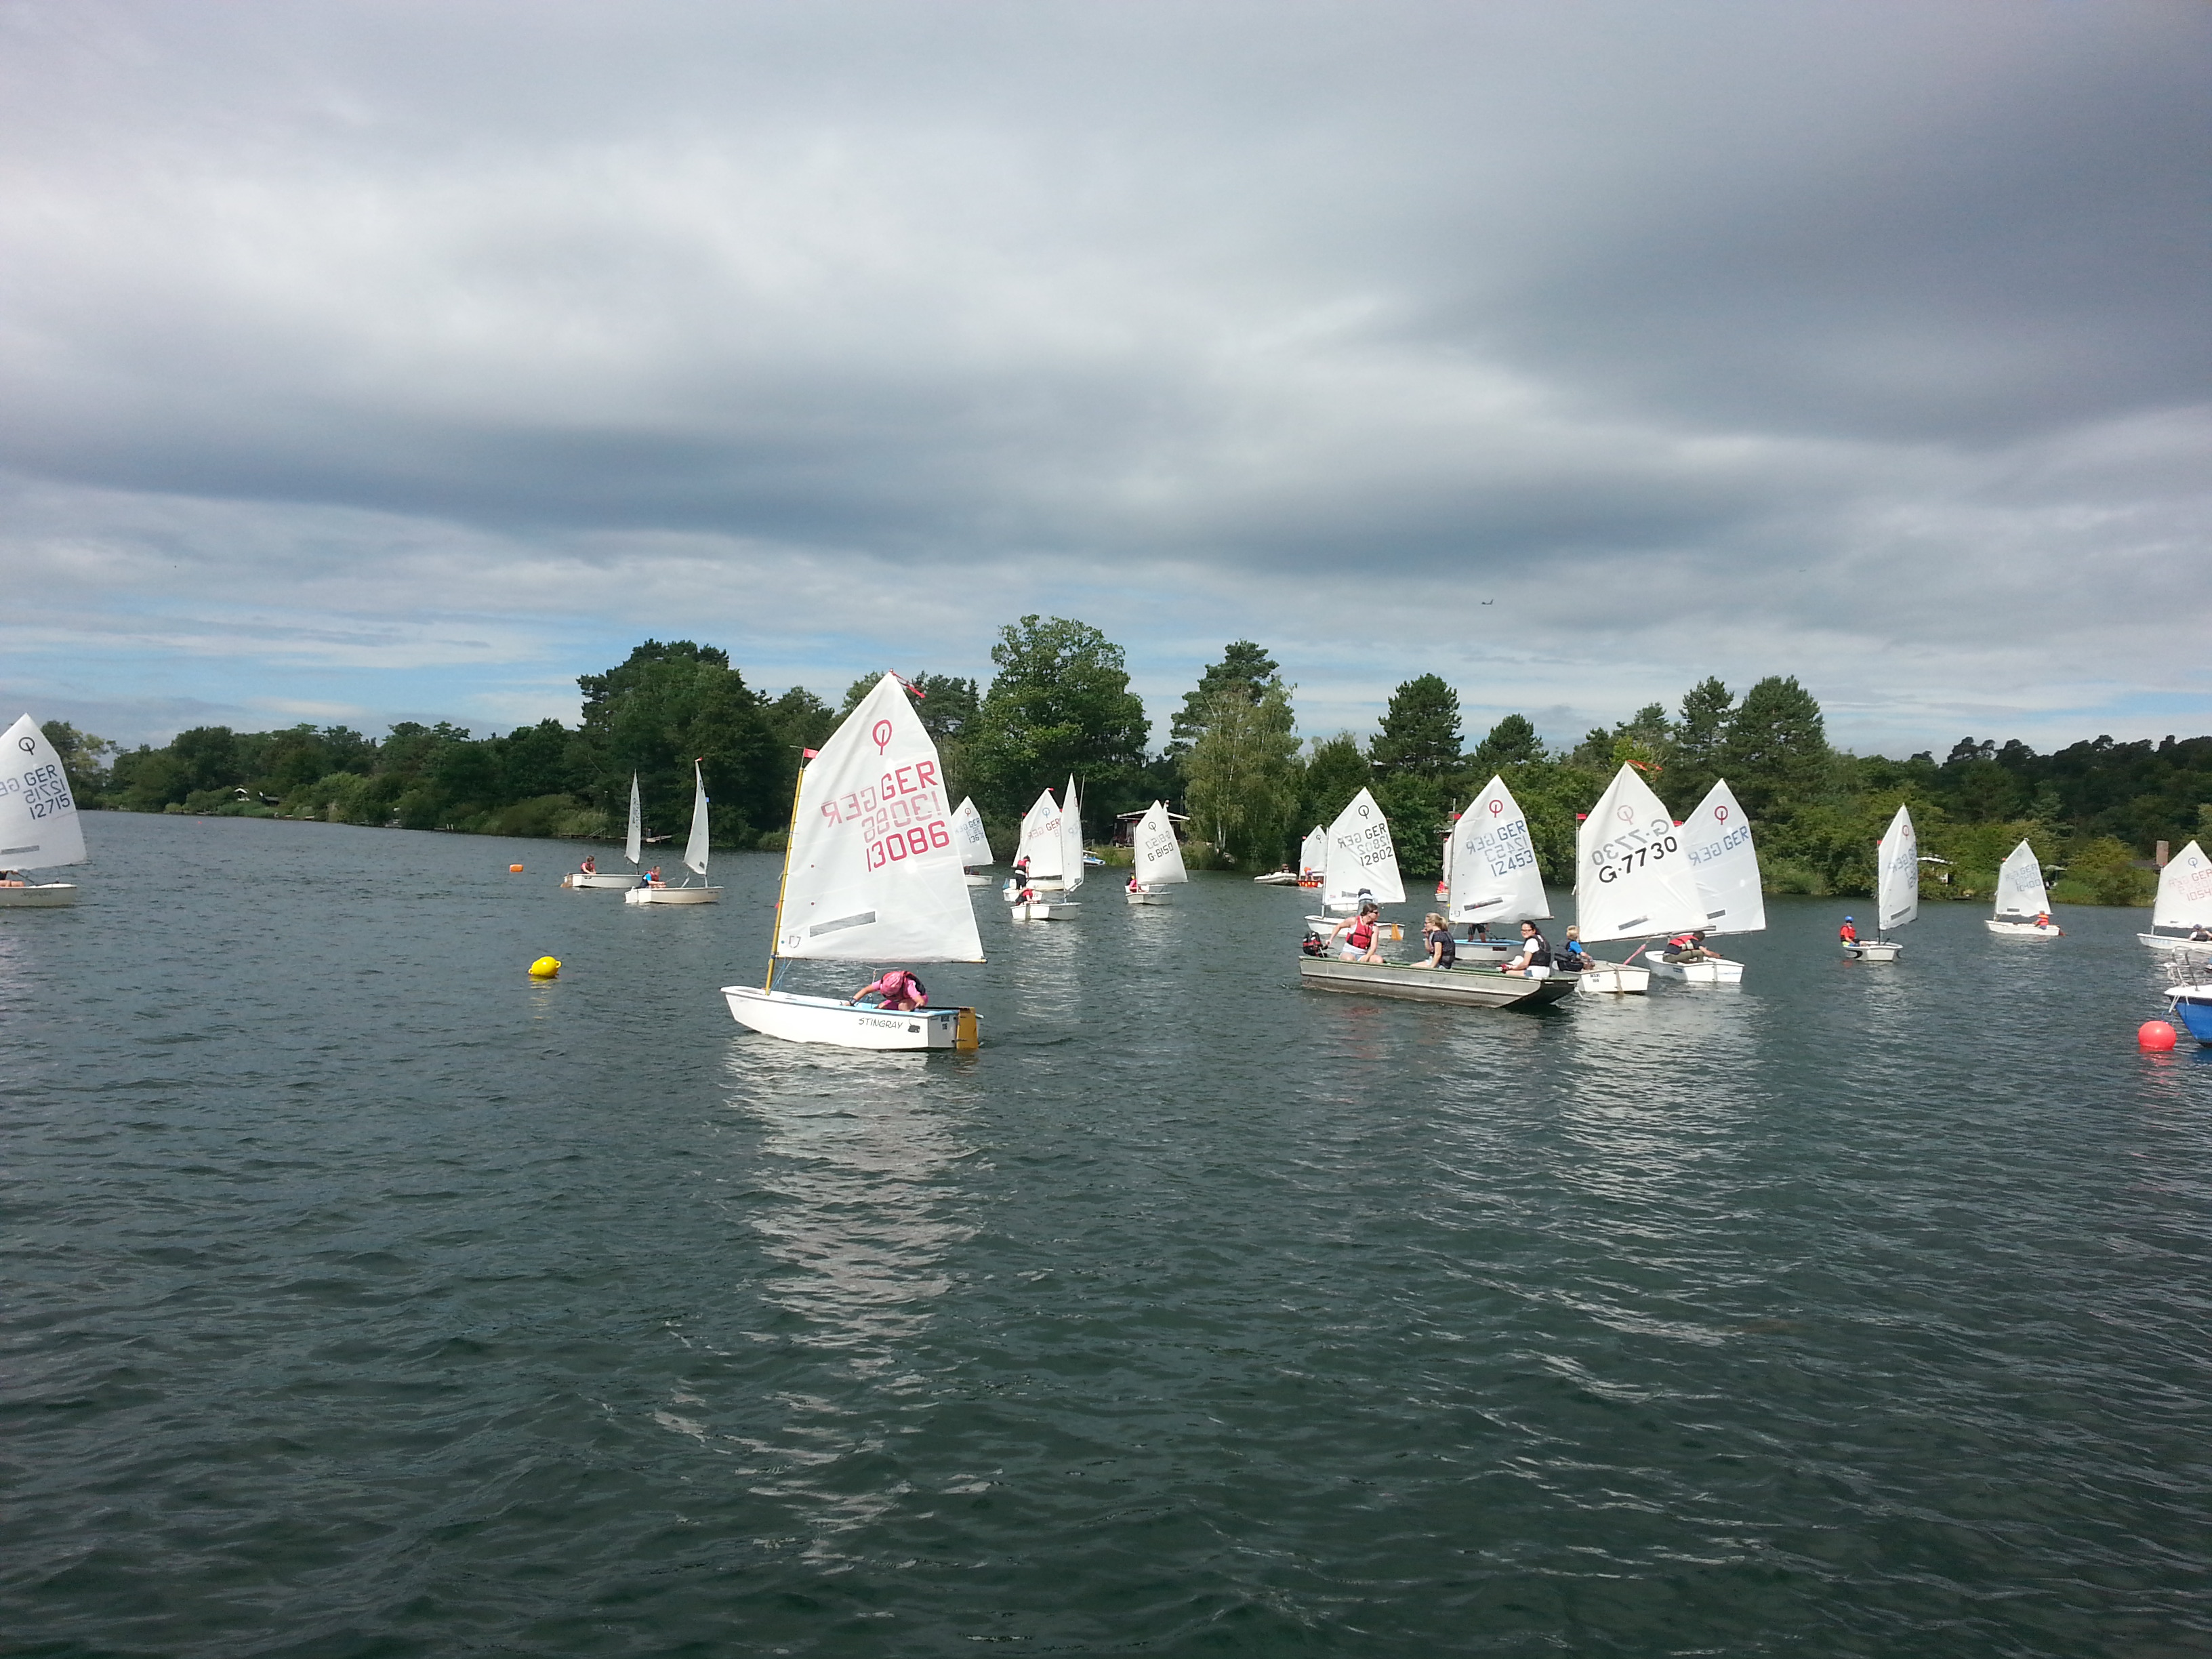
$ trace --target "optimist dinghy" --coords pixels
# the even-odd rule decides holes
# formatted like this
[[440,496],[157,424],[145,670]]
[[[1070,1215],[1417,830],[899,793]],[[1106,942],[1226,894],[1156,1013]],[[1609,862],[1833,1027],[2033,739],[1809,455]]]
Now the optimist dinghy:
[[1508,936],[1459,945],[1459,954],[1502,962],[1518,953],[1521,947],[1514,930],[1522,920],[1541,921],[1552,916],[1525,814],[1500,776],[1494,776],[1464,813],[1460,815],[1445,842],[1443,885],[1447,896],[1443,912],[1449,922],[1468,927],[1505,927]]
[[[1054,819],[1057,846],[1052,849],[1060,872],[1057,896],[1042,896],[1024,900],[1017,890],[1009,894],[1012,900],[1011,919],[1017,921],[1071,920],[1080,914],[1081,903],[1068,896],[1085,884],[1086,865],[1084,854],[1079,801],[1075,778],[1071,774],[1061,805]],[[1033,877],[1030,891],[1036,890]]]
[[721,993],[738,1024],[785,1040],[865,1049],[975,1048],[980,1036],[972,1009],[936,1006],[903,1012],[774,989],[776,964],[787,960],[920,963],[984,959],[945,799],[938,753],[896,676],[886,674],[800,772],[778,903],[769,971],[762,987],[725,986]]
[[2160,874],[2154,910],[2152,932],[2137,934],[2142,943],[2157,949],[2177,951],[2193,961],[2212,957],[2212,939],[2197,940],[2190,936],[2199,932],[2212,933],[2212,861],[2193,839],[2170,860]]
[[[1764,931],[1765,923],[1760,875],[1749,821],[1724,780],[1717,782],[1676,833],[1686,853],[1705,917],[1700,929],[1710,937]],[[1742,963],[1701,953],[1702,960],[1676,961],[1665,953],[1645,957],[1655,977],[1695,984],[1739,984],[1744,973]]]
[[[1379,906],[1403,902],[1405,896],[1389,823],[1370,792],[1363,787],[1328,829],[1322,889],[1322,914],[1304,918],[1308,932],[1325,939],[1344,919],[1353,915],[1361,898],[1372,898]],[[1382,938],[1394,942],[1402,939],[1402,927],[1393,922],[1383,926]]]
[[1124,896],[1129,904],[1164,904],[1169,899],[1168,888],[1188,882],[1172,818],[1163,804],[1156,799],[1138,823],[1133,837],[1133,872]]
[[1876,904],[1877,938],[1844,945],[1844,954],[1865,962],[1893,963],[1902,951],[1902,943],[1887,939],[1887,931],[1910,924],[1917,916],[1919,872],[1917,835],[1907,809],[1901,804],[1879,845]]
[[[81,822],[61,758],[27,712],[0,738],[0,871],[40,871],[85,862],[86,854]],[[30,881],[14,878],[0,884],[0,908],[61,908],[75,904],[78,890],[73,883]]]
[[630,872],[577,871],[563,879],[562,887],[575,890],[602,889],[631,890],[641,883],[641,815],[638,775],[634,772],[629,798],[624,855],[634,867]]
[[2049,902],[2039,860],[2025,838],[2009,854],[2000,869],[1992,917],[1984,925],[1994,934],[2005,937],[2051,939],[2063,936],[2063,931],[2049,920]]
[[699,905],[720,902],[721,889],[704,883],[709,862],[709,832],[708,804],[698,762],[695,760],[695,798],[691,828],[682,862],[700,879],[700,884],[671,887],[647,885],[635,886],[624,894],[627,905]]
[[1706,915],[1680,831],[1667,809],[1632,767],[1625,763],[1577,830],[1577,917],[1583,945],[1634,939],[1644,942],[1619,964],[1601,961],[1579,975],[1589,991],[1635,994],[1648,989],[1651,969],[1634,965],[1634,957],[1654,939],[1703,927]]
[[993,886],[994,879],[981,871],[994,861],[986,827],[971,799],[963,798],[952,816],[951,830],[964,870],[965,884],[971,888]]

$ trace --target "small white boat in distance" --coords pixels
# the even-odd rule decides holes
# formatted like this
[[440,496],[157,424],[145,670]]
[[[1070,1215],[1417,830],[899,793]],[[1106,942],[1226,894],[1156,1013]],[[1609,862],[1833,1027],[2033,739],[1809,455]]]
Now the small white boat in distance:
[[634,772],[629,799],[624,854],[634,867],[629,873],[580,870],[563,879],[562,887],[575,890],[612,889],[629,890],[638,886],[644,878],[641,872],[641,813],[638,775]]
[[1917,835],[1907,809],[1900,805],[1879,846],[1876,905],[1877,937],[1873,940],[1860,940],[1843,945],[1844,953],[1866,962],[1887,963],[1895,961],[1902,950],[1901,943],[1887,939],[1887,931],[1907,925],[1917,918],[1919,869]]
[[[1702,927],[1706,915],[1680,831],[1665,806],[1631,765],[1625,763],[1577,830],[1577,923],[1583,945],[1632,939],[1644,941]],[[1592,990],[1635,994],[1648,988],[1650,970],[1633,964],[1641,945],[1622,963],[1599,963],[1579,977],[1593,981]],[[1608,969],[1621,970],[1607,981]]]
[[2212,933],[2212,861],[2194,839],[2170,860],[2160,874],[2154,910],[2152,932],[2137,934],[2141,942],[2154,948],[2176,951],[2191,959],[2212,957],[2212,939],[2198,940],[2190,937],[2198,932]]
[[2052,939],[2063,936],[2063,931],[2049,920],[2049,902],[2039,860],[2025,838],[2010,853],[1999,870],[1993,915],[1984,925],[1992,933],[2005,937]]
[[720,993],[738,1024],[781,1040],[872,1050],[974,1049],[980,1039],[972,1009],[933,1007],[906,1012],[774,989],[776,963],[799,959],[854,963],[981,962],[983,954],[945,799],[939,757],[896,676],[886,673],[801,770],[794,799],[769,973],[763,987],[725,986]]
[[[1704,932],[1711,938],[1764,930],[1766,926],[1759,868],[1748,818],[1723,779],[1715,784],[1679,830],[1705,913]],[[1695,984],[1739,984],[1743,977],[1743,963],[1699,950],[1700,960],[1676,960],[1668,952],[1647,959],[1652,974],[1659,978]]]
[[634,887],[625,894],[625,904],[698,905],[719,902],[721,889],[705,884],[709,853],[708,802],[698,763],[695,759],[695,798],[691,830],[682,862],[700,878],[702,884],[672,887],[647,885]]
[[1133,871],[1124,896],[1130,904],[1160,904],[1168,902],[1167,888],[1188,882],[1174,823],[1164,803],[1155,800],[1139,822],[1133,835]]
[[[1326,939],[1341,921],[1353,914],[1363,895],[1382,905],[1404,902],[1405,895],[1389,823],[1370,792],[1363,787],[1328,829],[1322,889],[1322,914],[1305,917],[1308,932]],[[1390,939],[1402,938],[1402,929],[1391,923]]]
[[[1018,891],[1012,895],[1011,919],[1017,921],[1066,921],[1079,916],[1082,905],[1066,896],[1082,888],[1085,877],[1079,802],[1075,778],[1071,775],[1056,821],[1058,838],[1057,860],[1060,871],[1057,898],[1039,895],[1024,900]],[[1028,891],[1038,893],[1034,879]]]
[[[1038,893],[1060,890],[1063,884],[1064,839],[1062,830],[1064,813],[1048,787],[1024,815],[1014,858],[1018,872],[1026,860],[1027,881],[1009,881],[1005,893],[1010,904],[1024,885]],[[1079,884],[1083,866],[1079,857],[1073,862]]]
[[994,862],[986,827],[971,799],[964,797],[954,811],[951,829],[965,872],[965,882],[969,887],[988,887],[994,884],[994,878],[981,872]]
[[46,870],[82,863],[87,858],[81,821],[61,759],[27,712],[0,737],[0,870],[9,873],[0,884],[0,908],[61,908],[75,904],[78,890],[75,884],[29,881],[19,872]]

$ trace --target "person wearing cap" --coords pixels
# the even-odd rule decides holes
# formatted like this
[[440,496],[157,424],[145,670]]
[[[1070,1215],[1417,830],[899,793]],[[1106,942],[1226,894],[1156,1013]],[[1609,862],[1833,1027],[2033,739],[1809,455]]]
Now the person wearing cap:
[[1846,945],[1857,944],[1858,940],[1853,917],[1846,915],[1838,932],[1839,941]]

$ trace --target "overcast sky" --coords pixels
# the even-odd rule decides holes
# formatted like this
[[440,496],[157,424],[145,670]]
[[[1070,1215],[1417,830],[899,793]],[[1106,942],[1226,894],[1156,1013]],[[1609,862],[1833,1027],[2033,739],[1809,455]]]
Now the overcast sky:
[[0,3],[0,559],[9,613],[0,705],[154,742],[183,726],[451,718],[480,731],[577,711],[574,682],[650,635],[722,644],[755,685],[837,693],[860,672],[987,673],[994,629],[1026,611],[1081,617],[1120,641],[1158,720],[1229,638],[1256,638],[1283,662],[1308,732],[1370,727],[1394,684],[1432,670],[1460,688],[1472,736],[1516,708],[1559,738],[1718,676],[1799,675],[1848,744],[1902,753],[1973,733],[2039,743],[2212,728],[2212,8],[2197,0],[1875,3]]

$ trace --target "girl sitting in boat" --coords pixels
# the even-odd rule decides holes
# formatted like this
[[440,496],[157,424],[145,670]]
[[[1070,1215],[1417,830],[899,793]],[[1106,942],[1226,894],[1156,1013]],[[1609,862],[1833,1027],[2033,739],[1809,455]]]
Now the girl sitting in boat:
[[1357,915],[1339,923],[1330,935],[1330,943],[1334,944],[1340,934],[1346,937],[1340,954],[1340,960],[1362,962],[1373,965],[1385,965],[1377,946],[1379,916],[1379,906],[1372,900],[1362,902]]
[[1449,923],[1438,913],[1430,913],[1425,916],[1423,938],[1429,950],[1428,958],[1419,966],[1439,969],[1449,969],[1455,967],[1455,945]]
[[1553,957],[1547,942],[1533,921],[1524,921],[1521,925],[1522,932],[1522,952],[1501,969],[1505,975],[1544,978],[1550,976]]
[[879,998],[877,1006],[888,1012],[913,1012],[927,1006],[927,992],[922,984],[908,969],[893,969],[848,999],[848,1003],[856,1004],[863,998],[872,994]]
[[597,870],[595,855],[586,854],[583,859],[580,866],[580,872],[586,874],[596,874]]

